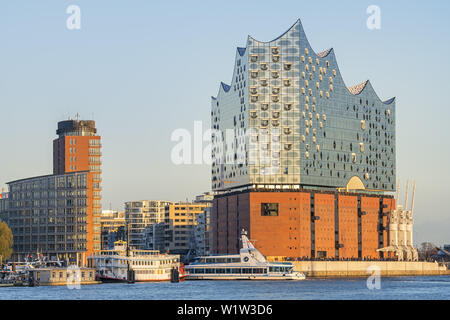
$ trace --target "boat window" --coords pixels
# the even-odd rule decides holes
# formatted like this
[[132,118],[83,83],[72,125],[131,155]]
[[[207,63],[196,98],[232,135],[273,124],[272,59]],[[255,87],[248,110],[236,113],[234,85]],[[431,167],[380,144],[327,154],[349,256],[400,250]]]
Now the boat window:
[[269,267],[269,272],[279,272],[279,268],[277,267]]

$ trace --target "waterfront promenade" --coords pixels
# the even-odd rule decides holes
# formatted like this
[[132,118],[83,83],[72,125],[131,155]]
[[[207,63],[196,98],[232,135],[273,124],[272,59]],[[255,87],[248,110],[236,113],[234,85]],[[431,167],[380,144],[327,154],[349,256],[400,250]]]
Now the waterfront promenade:
[[304,273],[309,278],[319,277],[320,278],[334,278],[366,277],[374,272],[379,270],[381,276],[423,276],[446,275],[450,275],[450,270],[447,269],[445,265],[436,262],[390,261],[292,261],[295,266],[295,270]]

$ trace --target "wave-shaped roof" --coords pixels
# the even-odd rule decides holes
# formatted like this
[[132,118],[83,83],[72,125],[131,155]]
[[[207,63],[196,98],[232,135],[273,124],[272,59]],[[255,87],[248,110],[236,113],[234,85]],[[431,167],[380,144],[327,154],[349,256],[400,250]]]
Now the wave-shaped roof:
[[390,104],[395,101],[395,97],[392,98],[385,101],[383,101],[383,103],[388,105],[389,104]]
[[322,52],[315,54],[318,56],[322,58],[326,57],[333,49],[334,48],[330,48]]
[[[321,58],[324,58],[330,55],[330,59],[335,59],[333,47],[318,53],[314,52],[310,45],[308,40],[304,34],[304,31],[300,19],[298,19],[294,24],[283,33],[281,35],[270,41],[265,42],[261,41],[255,39],[249,35],[247,38],[260,43],[268,43],[273,42],[281,38],[291,30],[295,28],[296,30],[300,31],[300,34],[303,35],[301,41],[304,41],[304,45],[311,48],[315,55]],[[373,89],[369,84],[369,79],[361,83],[347,88],[349,92],[354,95],[358,95],[366,89],[367,86]],[[237,52],[241,57],[245,55],[247,48],[238,47]],[[231,87],[225,83],[221,82],[221,86],[225,92],[229,91]],[[395,101],[395,96],[385,101],[379,100],[386,104],[390,104]],[[248,47],[248,41],[247,44]]]
[[231,86],[222,82],[221,81],[221,85],[224,91],[227,92],[230,90]]
[[281,38],[297,25],[300,24],[301,26],[301,22],[299,18],[296,22],[283,33],[281,35],[270,41],[265,42],[254,39],[253,37],[249,35],[248,38],[261,43],[268,43],[273,42]]
[[245,52],[246,52],[246,48],[238,47],[237,49],[240,56],[244,56]]
[[354,86],[350,87],[347,88],[349,92],[353,94],[354,95],[359,95],[364,89],[369,82],[369,80],[367,80],[363,82]]

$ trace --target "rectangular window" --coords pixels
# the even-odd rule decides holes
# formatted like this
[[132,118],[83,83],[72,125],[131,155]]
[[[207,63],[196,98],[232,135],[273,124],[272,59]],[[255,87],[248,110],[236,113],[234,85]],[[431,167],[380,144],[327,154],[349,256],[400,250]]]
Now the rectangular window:
[[278,203],[261,203],[261,216],[278,216]]

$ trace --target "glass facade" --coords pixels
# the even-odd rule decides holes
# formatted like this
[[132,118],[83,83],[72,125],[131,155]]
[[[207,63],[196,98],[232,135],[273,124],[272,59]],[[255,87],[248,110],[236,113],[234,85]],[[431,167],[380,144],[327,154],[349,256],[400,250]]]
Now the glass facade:
[[291,28],[278,38],[268,42],[261,42],[249,37],[246,48],[238,48],[231,85],[221,84],[217,97],[212,97],[212,188],[216,191],[251,185],[308,186],[339,188],[345,188],[355,179],[366,189],[380,191],[395,191],[395,99],[381,101],[368,81],[353,87],[347,87],[342,78],[332,48],[318,54],[313,51],[298,20]]
[[54,175],[29,178],[8,183],[9,189],[8,209],[2,213],[2,219],[6,221],[14,234],[14,255],[20,259],[31,253],[39,253],[60,258],[66,258],[70,261],[76,261],[78,253],[86,252],[87,248],[88,226],[88,172],[77,172],[60,175]]
[[125,218],[128,225],[130,246],[131,246],[137,249],[147,249],[146,244],[146,229],[154,225],[165,222],[165,212],[166,208],[171,202],[166,201],[148,200],[141,201],[127,202],[125,204]]

